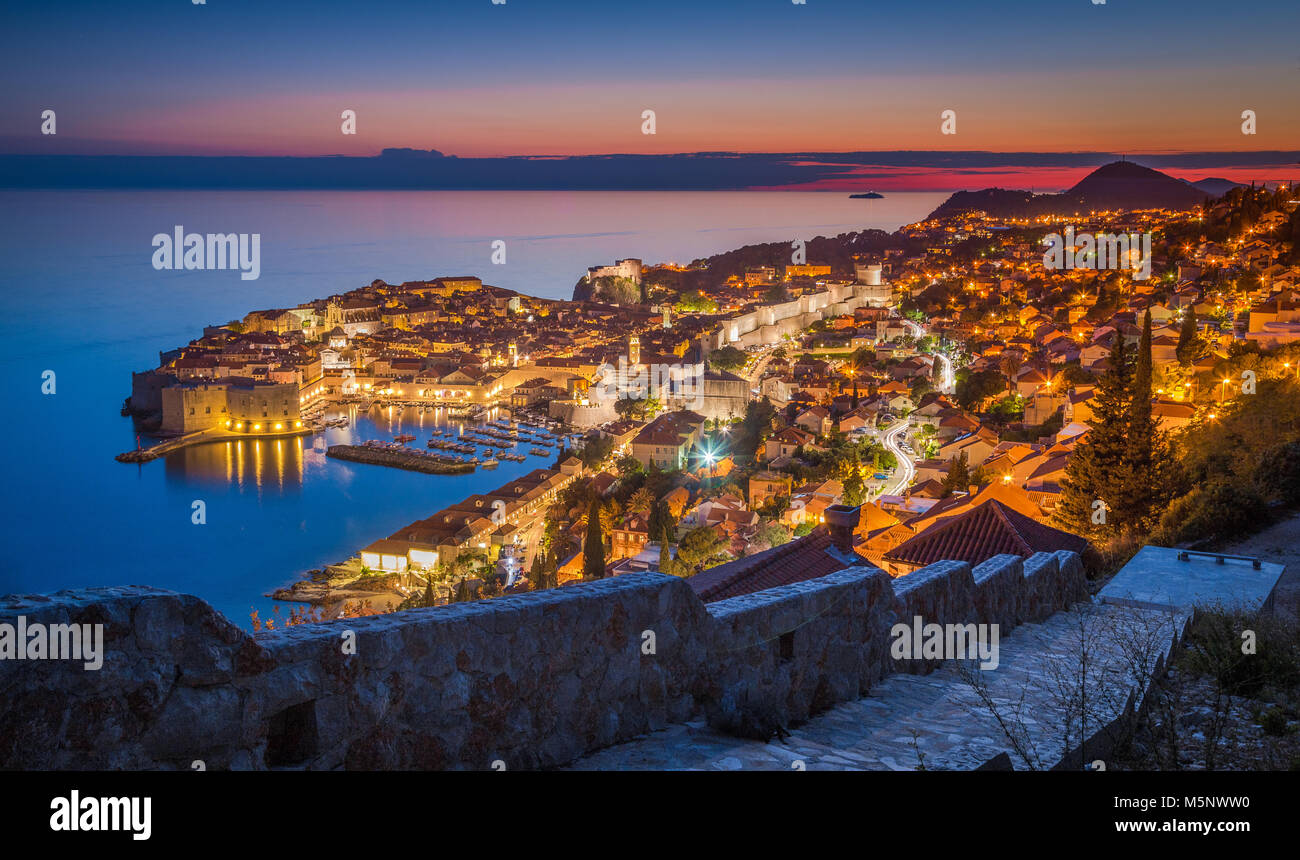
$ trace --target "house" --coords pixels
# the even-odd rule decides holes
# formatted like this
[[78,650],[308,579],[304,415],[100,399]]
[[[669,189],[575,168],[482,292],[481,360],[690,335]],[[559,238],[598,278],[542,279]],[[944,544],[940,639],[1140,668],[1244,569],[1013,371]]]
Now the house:
[[910,388],[905,384],[899,381],[891,381],[878,387],[875,394],[882,397],[892,412],[899,413],[909,411],[915,407],[910,395]]
[[[725,494],[701,502],[690,516],[697,526],[705,525],[710,523],[710,514],[715,511],[722,511],[749,512],[744,500],[730,494]],[[712,520],[717,521],[723,517],[720,514]]]
[[839,420],[839,430],[844,433],[851,434],[866,432],[875,427],[875,417],[867,408],[860,406],[844,414]]
[[967,464],[969,468],[973,468],[983,463],[998,445],[997,433],[981,427],[979,430],[951,440],[941,445],[937,455],[937,459],[947,462],[963,453],[967,455]]
[[686,580],[703,602],[710,603],[785,585],[806,581],[850,567],[867,566],[866,558],[854,549],[862,540],[855,532],[859,524],[859,508],[838,507],[829,511],[828,524],[817,528],[809,534],[768,550],[702,571]]
[[792,487],[792,480],[789,475],[770,471],[759,471],[749,478],[748,485],[749,504],[751,508],[757,509],[763,506],[772,499],[782,496],[790,497]]
[[1073,423],[1086,423],[1092,416],[1090,402],[1095,392],[1095,385],[1075,386],[1069,390],[1068,397],[1065,407],[1064,419],[1066,424]]
[[798,388],[797,384],[791,376],[770,376],[763,379],[760,386],[761,394],[767,397],[775,404],[780,405],[790,402]]
[[1155,399],[1151,405],[1152,415],[1161,430],[1171,431],[1183,428],[1191,424],[1196,410],[1192,404],[1162,399]]
[[794,423],[798,426],[817,436],[827,435],[831,432],[832,422],[829,410],[825,406],[817,405],[804,410],[795,417]]
[[815,435],[797,427],[786,427],[771,436],[765,441],[763,453],[764,459],[775,460],[781,457],[793,456],[800,447],[811,445],[815,440]]
[[1050,379],[1037,370],[1031,368],[1022,372],[1016,379],[1014,385],[1015,393],[1022,397],[1029,397],[1050,386]]
[[633,439],[631,445],[631,453],[646,469],[652,466],[669,470],[678,470],[687,467],[689,453],[701,437],[705,418],[697,413],[686,411],[664,413],[644,427]]
[[939,561],[965,561],[975,566],[998,554],[1013,554],[1026,558],[1038,552],[1054,552],[1066,550],[1082,554],[1088,547],[1087,539],[1055,528],[1025,515],[998,500],[990,500],[963,513],[940,522],[883,554],[886,571],[898,576]]
[[792,493],[790,508],[782,514],[781,522],[791,527],[796,527],[806,523],[816,525],[824,521],[824,513],[827,508],[840,503],[843,491],[843,485],[837,480],[829,479],[819,484],[802,486]]
[[612,530],[611,541],[611,559],[618,559],[637,556],[649,541],[649,527],[648,518],[638,512],[627,516]]

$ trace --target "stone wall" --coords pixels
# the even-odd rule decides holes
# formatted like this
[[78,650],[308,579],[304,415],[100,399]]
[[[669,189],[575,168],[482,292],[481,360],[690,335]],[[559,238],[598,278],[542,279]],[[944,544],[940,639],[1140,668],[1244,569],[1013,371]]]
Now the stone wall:
[[843,314],[850,314],[865,303],[862,297],[869,291],[865,285],[838,285],[819,292],[806,294],[790,302],[768,306],[724,320],[719,329],[705,340],[709,349],[716,349],[729,345],[741,348],[757,345],[774,343],[787,334],[796,334],[821,319]]
[[0,767],[25,769],[188,768],[198,759],[208,768],[489,769],[526,769],[559,765],[590,751],[699,715],[738,735],[765,736],[841,701],[857,698],[891,671],[927,671],[929,667],[895,665],[889,653],[891,625],[919,614],[928,622],[1019,622],[1041,618],[1086,596],[1081,563],[1072,553],[1001,556],[975,568],[956,562],[937,564],[896,580],[871,567],[852,568],[802,583],[705,605],[684,580],[648,573],[479,602],[247,634],[197,598],[145,587],[92,589],[0,598],[0,624],[104,624],[104,661],[98,672],[68,660],[0,660]]

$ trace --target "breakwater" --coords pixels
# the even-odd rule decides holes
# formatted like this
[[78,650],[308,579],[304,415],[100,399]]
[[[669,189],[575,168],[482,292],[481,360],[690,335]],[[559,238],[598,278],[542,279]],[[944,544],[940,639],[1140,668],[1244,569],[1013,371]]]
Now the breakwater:
[[466,474],[474,471],[476,467],[472,463],[450,462],[448,458],[410,449],[360,445],[334,445],[328,447],[326,451],[327,456],[337,459],[367,464],[380,465],[433,474]]

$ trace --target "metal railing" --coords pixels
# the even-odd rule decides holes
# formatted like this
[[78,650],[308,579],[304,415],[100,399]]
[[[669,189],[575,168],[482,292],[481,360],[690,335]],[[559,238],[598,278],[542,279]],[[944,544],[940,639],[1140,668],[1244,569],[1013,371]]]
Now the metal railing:
[[1189,561],[1192,555],[1203,558],[1214,558],[1216,564],[1224,564],[1226,560],[1243,561],[1251,562],[1252,568],[1257,570],[1261,569],[1261,560],[1256,557],[1241,556],[1189,550],[1181,550],[1177,557],[1179,561]]

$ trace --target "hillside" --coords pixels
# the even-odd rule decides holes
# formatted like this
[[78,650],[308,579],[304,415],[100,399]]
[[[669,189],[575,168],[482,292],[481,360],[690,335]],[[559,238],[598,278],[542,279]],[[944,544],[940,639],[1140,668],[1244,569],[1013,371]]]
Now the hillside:
[[1208,177],[1201,180],[1189,183],[1194,187],[1215,197],[1221,196],[1234,188],[1240,187],[1244,184],[1217,177]]
[[929,218],[938,218],[980,209],[996,217],[1035,217],[1043,215],[1067,215],[1094,210],[1124,210],[1154,208],[1191,208],[1199,205],[1210,194],[1183,181],[1156,170],[1130,162],[1120,161],[1104,165],[1091,173],[1070,189],[1060,194],[1039,194],[995,188],[957,192],[930,214]]

